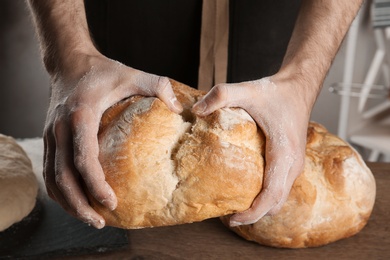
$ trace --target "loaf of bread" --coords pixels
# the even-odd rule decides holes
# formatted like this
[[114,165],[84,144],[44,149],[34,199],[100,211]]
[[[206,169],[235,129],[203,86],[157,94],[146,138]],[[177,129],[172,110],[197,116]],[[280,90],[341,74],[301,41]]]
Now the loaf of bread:
[[[344,141],[328,132],[319,124],[311,123],[308,130],[305,164],[304,171],[295,181],[287,201],[279,213],[272,216],[265,216],[255,224],[230,228],[238,234],[248,240],[254,241],[264,245],[276,247],[297,248],[321,246],[358,233],[366,224],[373,209],[376,192],[375,180],[371,172],[362,160],[359,154]],[[220,218],[228,226],[228,216]]]
[[262,183],[263,160],[262,151],[264,137],[258,133],[256,123],[243,109],[222,109],[205,118],[195,117],[190,111],[192,106],[203,93],[172,80],[174,91],[185,110],[180,115],[171,112],[160,99],[152,97],[134,97],[123,101],[108,110],[102,118],[99,136],[100,154],[99,158],[108,182],[116,193],[118,200],[118,206],[115,211],[110,211],[90,197],[90,202],[94,209],[104,217],[108,225],[129,229],[147,227],[174,225],[199,221],[209,218],[222,216],[247,209],[260,190]]
[[0,232],[6,230],[14,224],[19,222],[24,218],[29,215],[35,206],[38,192],[38,182],[32,168],[32,163],[26,153],[13,137],[7,136],[0,134]]
[[[158,99],[151,97],[132,97],[121,102],[109,109],[103,116],[99,133],[100,160],[108,182],[114,190],[118,198],[118,208],[112,212],[90,197],[90,202],[93,208],[104,217],[108,225],[129,229],[173,225],[198,221],[223,215],[222,219],[226,224],[230,214],[248,209],[261,189],[263,180],[265,138],[253,120],[244,110],[237,108],[227,108],[221,109],[206,117],[197,117],[191,113],[191,106],[204,94],[172,80],[174,91],[185,110],[179,115],[172,112]],[[366,224],[372,210],[375,198],[375,182],[373,176],[360,157],[348,144],[327,132],[320,124],[311,123],[308,129],[308,134],[305,169],[295,182],[288,200],[280,212],[273,216],[265,216],[255,224],[233,228],[239,235],[264,245],[292,248],[318,246],[355,234]]]

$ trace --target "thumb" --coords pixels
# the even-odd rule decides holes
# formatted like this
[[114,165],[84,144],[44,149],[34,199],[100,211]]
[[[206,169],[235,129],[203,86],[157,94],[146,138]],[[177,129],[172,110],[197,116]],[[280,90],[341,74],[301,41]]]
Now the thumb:
[[172,86],[170,80],[166,77],[158,77],[157,84],[155,91],[156,96],[160,99],[167,105],[170,110],[176,113],[181,113],[183,109],[182,105],[180,103],[177,99],[173,91]]
[[212,113],[216,110],[231,105],[232,101],[232,94],[231,96],[232,88],[229,84],[220,84],[215,86],[200,100],[192,106],[192,112],[199,116],[206,116]]

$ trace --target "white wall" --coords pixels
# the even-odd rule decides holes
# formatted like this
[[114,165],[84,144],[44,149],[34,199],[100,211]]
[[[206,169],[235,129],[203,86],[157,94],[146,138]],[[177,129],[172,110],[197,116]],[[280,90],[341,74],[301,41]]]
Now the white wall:
[[[325,80],[323,88],[313,110],[311,119],[320,123],[327,127],[330,132],[337,134],[338,132],[338,124],[340,108],[341,96],[333,93],[329,93],[329,87],[334,83],[343,81],[344,69],[345,63],[346,45],[347,41],[345,39],[334,61],[326,79]],[[359,23],[359,31],[355,57],[353,80],[354,83],[363,83],[365,77],[376,47],[372,34],[372,29],[369,22],[369,4],[366,4],[361,11]],[[350,103],[348,128],[348,132],[352,132],[359,128],[363,122],[361,116],[357,111],[357,98],[351,98]]]

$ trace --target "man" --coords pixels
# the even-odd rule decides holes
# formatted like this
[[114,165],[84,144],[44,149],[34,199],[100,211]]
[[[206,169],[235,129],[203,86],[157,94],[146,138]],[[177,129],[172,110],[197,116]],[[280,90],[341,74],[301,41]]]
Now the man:
[[[100,229],[105,225],[104,219],[90,207],[81,185],[82,180],[94,197],[109,209],[115,209],[117,202],[114,192],[105,180],[98,158],[97,133],[101,116],[106,109],[124,98],[134,95],[158,96],[173,112],[179,113],[182,108],[175,96],[167,78],[156,74],[168,76],[193,86],[197,84],[197,66],[202,66],[197,38],[202,43],[203,36],[192,36],[200,31],[200,18],[205,19],[206,6],[212,1],[204,0],[202,9],[201,0],[181,1],[87,1],[79,0],[67,1],[55,0],[49,1],[29,0],[41,43],[44,63],[52,78],[51,99],[44,133],[45,149],[44,177],[49,195],[71,214]],[[311,111],[326,74],[347,30],[361,5],[362,1],[313,0],[291,1],[243,1],[231,0],[230,5],[228,65],[226,79],[230,83],[218,82],[215,77],[211,82],[217,83],[204,98],[194,105],[193,111],[200,116],[205,116],[222,107],[241,107],[249,113],[266,135],[266,163],[263,188],[249,210],[232,216],[230,226],[254,223],[266,214],[275,214],[283,205],[294,181],[303,169],[304,163],[307,127]],[[263,59],[258,53],[267,46],[276,47],[274,58]],[[181,33],[169,35],[159,31],[172,27],[173,33],[179,29]],[[175,39],[194,39],[175,45],[170,40]],[[261,35],[268,27],[272,41]],[[167,21],[174,21],[158,29],[154,27]],[[181,11],[167,12],[174,9],[176,4]],[[149,3],[149,8],[142,8],[142,3]],[[188,14],[194,17],[183,23]],[[174,63],[179,60],[185,54],[184,62]],[[265,23],[264,16],[274,22]],[[180,12],[187,14],[175,17]],[[114,43],[109,39],[118,38]],[[293,14],[285,19],[289,12]],[[189,65],[186,69],[180,67]]]

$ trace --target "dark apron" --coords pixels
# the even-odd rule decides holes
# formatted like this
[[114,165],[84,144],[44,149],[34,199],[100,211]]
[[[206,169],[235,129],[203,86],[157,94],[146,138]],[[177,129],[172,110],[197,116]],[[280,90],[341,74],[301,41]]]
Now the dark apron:
[[[131,67],[162,76],[167,76],[192,86],[197,86],[198,76],[202,0],[85,0],[87,17],[91,33],[96,45],[102,53]],[[279,69],[289,41],[299,9],[300,0],[230,0],[230,21],[227,82],[238,82],[256,79],[273,74]]]

